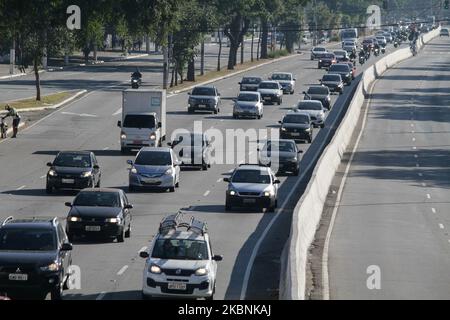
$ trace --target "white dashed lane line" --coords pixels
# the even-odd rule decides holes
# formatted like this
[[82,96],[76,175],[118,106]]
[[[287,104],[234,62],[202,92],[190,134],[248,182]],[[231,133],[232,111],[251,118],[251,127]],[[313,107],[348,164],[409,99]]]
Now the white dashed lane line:
[[138,254],[142,252],[143,252],[147,251],[148,247],[146,246],[142,247],[138,252]]
[[16,189],[18,191],[22,190],[26,188],[26,185],[24,185]]
[[427,199],[431,199],[431,195],[429,194],[427,194]]
[[431,212],[435,214],[437,212],[435,208],[430,209],[433,211]]
[[129,267],[130,266],[126,265],[125,266],[121,268],[119,272],[118,271],[117,275],[120,276],[125,273],[125,272]]
[[209,190],[204,193],[204,197],[206,197],[210,194],[210,190]]
[[444,225],[443,224],[439,224],[440,229],[445,229]]
[[104,300],[102,299],[106,296],[106,292],[102,292],[97,296],[96,300]]

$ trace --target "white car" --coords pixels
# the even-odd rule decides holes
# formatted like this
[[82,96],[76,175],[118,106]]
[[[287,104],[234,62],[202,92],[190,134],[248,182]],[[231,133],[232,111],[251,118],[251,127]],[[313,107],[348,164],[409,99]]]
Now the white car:
[[263,101],[259,92],[241,92],[235,102],[233,109],[233,118],[236,119],[243,117],[247,117],[261,119],[263,116],[264,108]]
[[376,38],[378,42],[379,43],[385,46],[387,45],[387,41],[385,37],[383,36],[376,36]]
[[291,94],[291,95],[295,93],[296,79],[292,73],[280,72],[276,72],[278,73],[273,73],[271,77],[269,79],[273,81],[278,81],[281,85],[283,89],[283,93],[286,94]]
[[327,53],[327,50],[325,48],[321,47],[314,47],[311,51],[311,60],[313,60],[320,59],[323,55]]
[[143,275],[143,281],[142,298],[157,297],[190,298],[196,299],[201,298],[213,300],[216,288],[217,262],[223,260],[222,256],[213,255],[206,223],[196,220],[192,217],[189,222],[183,222],[181,213],[167,217],[160,223],[159,232],[154,238],[148,250],[140,253],[140,257],[146,259]]
[[295,111],[299,111],[307,113],[310,115],[311,121],[314,127],[319,127],[324,128],[325,124],[326,114],[327,109],[324,108],[321,101],[313,100],[303,100],[305,101],[300,101],[297,105],[295,109]]
[[261,95],[262,99],[263,100],[265,104],[270,103],[276,103],[279,105],[281,105],[283,101],[283,89],[281,85],[278,81],[262,81],[258,87],[258,91]]

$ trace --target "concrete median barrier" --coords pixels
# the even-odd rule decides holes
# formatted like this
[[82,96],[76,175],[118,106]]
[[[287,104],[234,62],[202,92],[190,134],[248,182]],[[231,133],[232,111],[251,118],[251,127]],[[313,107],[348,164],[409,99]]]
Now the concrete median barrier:
[[[281,259],[280,291],[279,298],[283,300],[305,300],[307,262],[309,249],[314,239],[317,228],[321,220],[322,213],[329,189],[346,150],[351,140],[361,114],[362,107],[374,81],[390,68],[402,61],[410,58],[412,54],[409,48],[405,48],[388,55],[364,72],[347,110],[346,114],[330,143],[325,149],[317,163],[306,190],[294,209],[290,236],[284,248]],[[439,28],[419,38],[418,45],[418,51],[427,43],[439,35]]]

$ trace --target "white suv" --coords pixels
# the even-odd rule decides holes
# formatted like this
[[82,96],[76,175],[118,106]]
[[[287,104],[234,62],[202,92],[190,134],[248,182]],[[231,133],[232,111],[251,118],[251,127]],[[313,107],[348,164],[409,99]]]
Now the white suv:
[[143,275],[143,288],[142,295],[144,299],[151,297],[202,298],[213,301],[216,285],[217,262],[222,261],[223,257],[213,255],[206,223],[196,220],[192,217],[188,223],[182,221],[182,213],[166,217],[160,224],[159,232],[154,238],[148,251],[140,252],[140,257],[147,259]]

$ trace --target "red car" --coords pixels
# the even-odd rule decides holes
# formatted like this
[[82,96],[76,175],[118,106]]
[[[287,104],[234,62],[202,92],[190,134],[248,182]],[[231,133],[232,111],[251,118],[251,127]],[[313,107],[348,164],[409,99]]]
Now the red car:
[[348,64],[352,71],[352,78],[355,79],[356,77],[356,69],[355,65],[351,62],[341,62],[347,64]]

